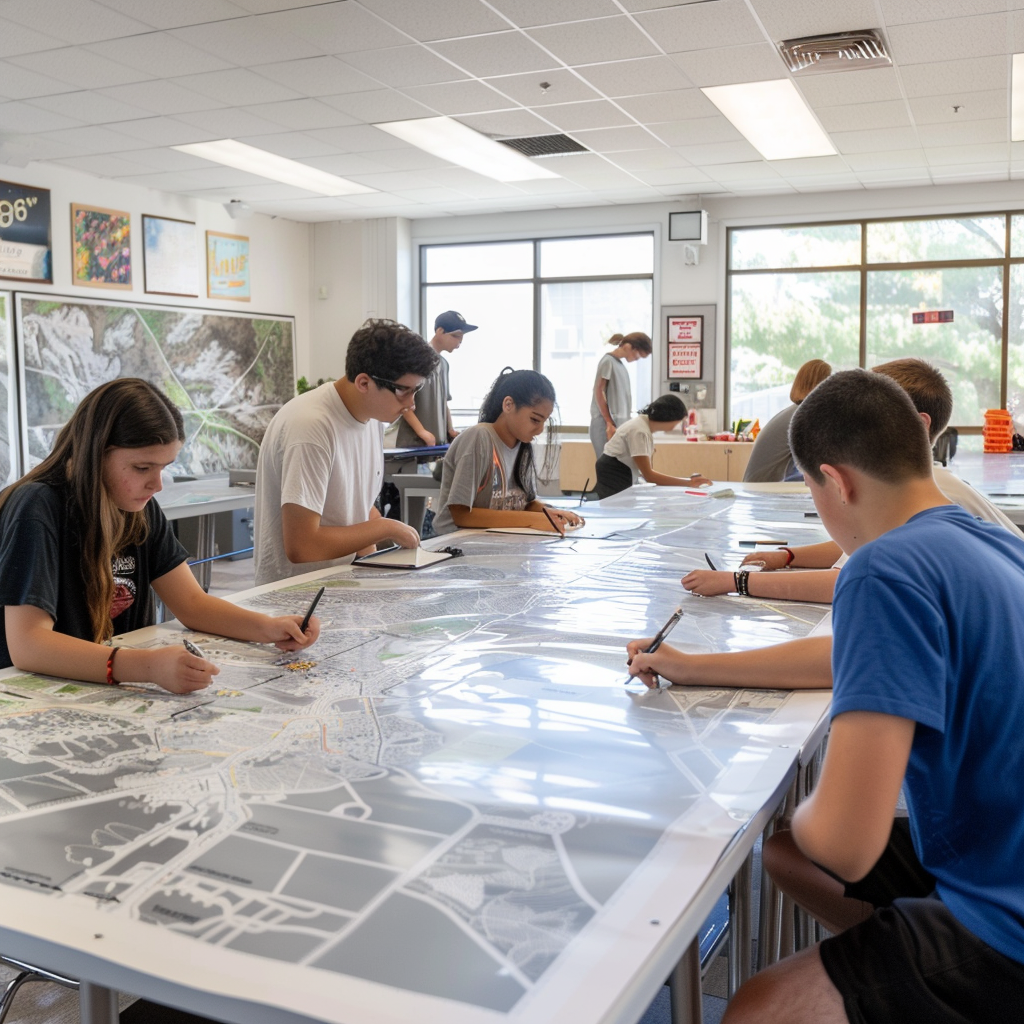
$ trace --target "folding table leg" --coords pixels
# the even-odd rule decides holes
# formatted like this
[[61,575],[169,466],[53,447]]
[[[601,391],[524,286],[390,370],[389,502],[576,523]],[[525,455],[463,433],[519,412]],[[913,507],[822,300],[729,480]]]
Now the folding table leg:
[[117,993],[110,989],[82,980],[79,987],[80,1018],[81,1024],[118,1024],[119,1016]]
[[702,992],[699,939],[695,938],[678,963],[669,978],[671,1012],[671,1024],[702,1024]]

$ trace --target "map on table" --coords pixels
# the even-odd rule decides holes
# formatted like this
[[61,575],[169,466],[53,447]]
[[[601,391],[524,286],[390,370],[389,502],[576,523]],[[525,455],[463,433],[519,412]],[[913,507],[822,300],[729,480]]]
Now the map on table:
[[[693,814],[709,800],[731,808],[737,754],[755,792],[759,768],[773,757],[775,724],[788,699],[786,693],[718,690],[641,691],[625,685],[623,631],[656,629],[680,593],[645,587],[610,604],[608,579],[630,577],[649,561],[642,546],[588,546],[571,558],[501,553],[493,538],[465,544],[466,556],[400,579],[359,568],[252,597],[247,603],[265,612],[301,614],[321,583],[327,588],[317,613],[324,628],[317,645],[297,654],[187,632],[221,670],[208,690],[180,697],[146,685],[111,688],[20,674],[0,680],[0,881],[109,915],[158,925],[207,945],[203,956],[251,954],[255,972],[269,961],[305,966],[506,1014],[515,1008],[670,832],[697,828]],[[727,649],[742,628],[729,601],[693,601],[671,641]],[[828,611],[821,606],[794,605],[788,614],[750,604],[747,627],[781,640],[806,635]],[[183,634],[166,628],[147,643],[179,644]]]

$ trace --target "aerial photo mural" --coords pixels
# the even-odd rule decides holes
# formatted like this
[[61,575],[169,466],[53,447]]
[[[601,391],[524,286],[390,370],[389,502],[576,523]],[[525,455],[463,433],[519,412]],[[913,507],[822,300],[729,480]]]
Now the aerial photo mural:
[[172,472],[197,476],[237,468],[255,468],[262,435],[274,414],[294,393],[294,322],[292,318],[35,295],[17,293],[17,323],[24,391],[23,448],[26,468],[36,464],[51,450],[54,438],[80,400],[97,385],[118,377],[139,376],[161,387],[180,409],[185,419],[186,441]]

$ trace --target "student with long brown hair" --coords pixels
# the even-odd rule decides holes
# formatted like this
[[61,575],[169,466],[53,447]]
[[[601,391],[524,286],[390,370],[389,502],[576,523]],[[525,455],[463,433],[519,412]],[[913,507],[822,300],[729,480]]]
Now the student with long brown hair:
[[314,642],[320,630],[315,618],[302,633],[299,616],[269,617],[204,594],[186,563],[187,556],[153,497],[161,488],[161,471],[174,461],[186,438],[181,413],[161,391],[142,379],[122,378],[101,385],[85,397],[58,435],[50,456],[0,493],[0,603],[4,608],[0,633],[0,666],[94,682],[154,682],[175,693],[203,689],[219,669],[178,645],[148,650],[110,647],[110,637],[145,625],[149,586],[187,628],[255,642],[273,643],[283,650],[298,650]]
[[651,339],[645,333],[637,331],[626,335],[617,332],[606,342],[614,348],[602,356],[597,367],[591,407],[591,422],[589,435],[598,458],[603,454],[604,446],[614,435],[616,429],[630,419],[632,414],[632,396],[628,373],[624,365],[650,356],[652,352]]

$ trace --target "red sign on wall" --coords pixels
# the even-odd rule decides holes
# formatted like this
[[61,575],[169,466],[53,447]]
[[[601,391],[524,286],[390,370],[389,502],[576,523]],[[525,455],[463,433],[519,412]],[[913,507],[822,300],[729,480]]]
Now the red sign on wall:
[[931,311],[912,312],[912,324],[946,323],[950,323],[954,321],[954,310],[933,310]]

